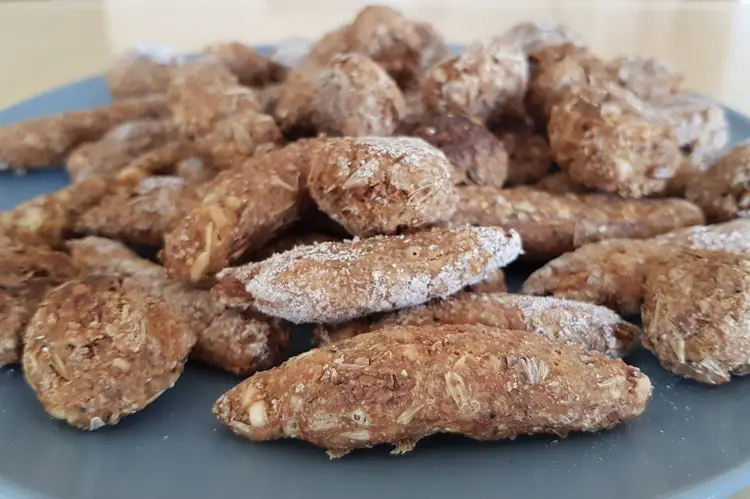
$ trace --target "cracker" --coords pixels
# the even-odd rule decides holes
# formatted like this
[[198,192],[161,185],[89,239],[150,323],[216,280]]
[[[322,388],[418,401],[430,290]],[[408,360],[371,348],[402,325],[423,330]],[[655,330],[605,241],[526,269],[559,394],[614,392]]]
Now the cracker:
[[686,251],[676,255],[658,269],[653,268],[646,278],[644,303],[642,308],[644,329],[642,344],[654,353],[665,368],[673,373],[709,384],[721,384],[729,382],[731,377],[750,373],[750,300],[750,260],[748,256],[716,251]]
[[652,390],[649,379],[637,369],[595,352],[583,352],[532,333],[465,325],[394,328],[378,331],[297,356],[274,370],[258,373],[222,396],[214,406],[214,414],[238,436],[258,441],[286,438],[300,439],[325,448],[333,459],[353,450],[383,444],[393,445],[395,454],[411,451],[420,439],[439,432],[458,433],[477,440],[501,440],[525,434],[546,433],[565,436],[572,431],[599,431],[636,417],[644,411]]
[[481,282],[515,259],[520,251],[520,239],[515,232],[494,228],[477,227],[451,230],[437,229],[404,236],[379,236],[367,239],[299,246],[261,262],[224,270],[217,275],[218,281],[213,291],[222,303],[232,307],[249,308],[296,323],[315,322],[341,322],[369,314],[417,305],[435,298],[449,296],[467,286]]
[[53,417],[80,429],[91,430],[118,423],[121,419],[146,407],[174,384],[182,373],[186,359],[196,339],[193,333],[174,314],[164,301],[151,296],[139,287],[130,285],[115,277],[90,277],[67,282],[49,293],[36,312],[26,332],[23,365],[25,378],[48,413]]

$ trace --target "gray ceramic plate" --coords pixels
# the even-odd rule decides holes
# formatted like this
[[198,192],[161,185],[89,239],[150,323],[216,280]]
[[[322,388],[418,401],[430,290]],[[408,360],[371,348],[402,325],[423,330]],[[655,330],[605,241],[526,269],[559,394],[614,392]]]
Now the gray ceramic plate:
[[[750,484],[750,379],[739,379],[724,387],[709,388],[668,375],[645,351],[637,351],[629,360],[653,378],[654,398],[643,417],[607,433],[576,435],[562,441],[551,437],[521,438],[513,442],[479,443],[460,438],[439,436],[422,441],[413,453],[394,458],[384,449],[356,452],[341,460],[329,461],[322,450],[299,442],[252,444],[234,437],[213,419],[210,407],[218,396],[240,380],[199,365],[190,365],[181,380],[146,410],[126,419],[116,427],[84,434],[48,417],[24,382],[20,369],[0,369],[0,499],[260,498],[393,498],[522,497],[527,498],[578,497],[639,498],[668,497],[721,497]],[[111,101],[101,78],[91,78],[47,93],[1,112],[0,125],[37,116],[105,104]],[[57,189],[66,184],[67,176],[60,169],[21,176],[0,172],[0,210],[8,209],[32,196]],[[734,141],[750,136],[750,119],[728,110]],[[511,269],[512,284],[518,285],[529,269]],[[309,342],[304,331],[295,337],[298,349]]]

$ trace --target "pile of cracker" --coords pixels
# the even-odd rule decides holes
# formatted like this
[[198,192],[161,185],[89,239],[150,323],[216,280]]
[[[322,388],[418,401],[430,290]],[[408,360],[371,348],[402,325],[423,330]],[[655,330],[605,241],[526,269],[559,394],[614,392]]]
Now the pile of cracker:
[[[722,107],[683,88],[683,78],[659,60],[632,55],[604,61],[567,27],[552,23],[525,23],[452,54],[432,25],[408,19],[390,7],[372,6],[316,42],[283,44],[266,56],[239,42],[212,45],[189,61],[148,45],[121,56],[105,77],[115,103],[0,127],[0,164],[18,172],[65,165],[72,184],[0,214],[0,365],[19,364],[47,413],[83,430],[96,430],[143,409],[177,382],[187,362],[202,362],[247,378],[216,401],[213,413],[236,434],[256,441],[295,437],[325,448],[333,458],[359,448],[391,443],[396,453],[408,451],[423,437],[447,431],[486,441],[528,434],[604,430],[642,414],[654,389],[646,375],[625,361],[637,342],[654,353],[666,370],[704,383],[719,384],[750,371],[750,220],[750,144],[728,147],[728,125]],[[508,293],[503,268],[517,260],[536,268],[518,293]],[[312,350],[285,360],[292,325],[307,323]],[[643,330],[627,320],[642,315]]]

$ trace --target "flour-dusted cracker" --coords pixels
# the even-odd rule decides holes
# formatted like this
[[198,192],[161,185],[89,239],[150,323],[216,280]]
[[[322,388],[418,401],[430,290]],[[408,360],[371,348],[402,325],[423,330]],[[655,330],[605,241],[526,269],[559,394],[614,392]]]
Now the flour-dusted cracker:
[[383,329],[294,357],[278,368],[258,373],[223,395],[214,406],[214,414],[237,435],[257,441],[294,437],[325,448],[331,457],[339,457],[353,450],[383,444],[394,445],[394,454],[410,451],[420,439],[436,433],[458,433],[477,440],[501,440],[527,434],[553,434],[565,437],[570,431],[600,431],[639,416],[645,409],[652,392],[650,379],[638,369],[596,352],[587,352],[549,340],[537,334],[472,325],[449,325]]
[[710,225],[698,225],[671,231],[653,238],[654,242],[665,247],[676,246],[698,250],[709,250],[722,251],[739,254],[750,254],[750,220],[736,219],[728,222]]
[[487,227],[474,227],[457,229],[436,229],[403,236],[383,236],[339,242],[321,243],[310,246],[299,246],[261,262],[224,270],[217,275],[218,281],[213,291],[222,302],[233,307],[249,308],[296,323],[315,322],[340,322],[377,312],[388,311],[420,304],[432,299],[452,295],[468,285],[479,283],[515,259],[521,251],[521,241],[516,232]]
[[452,324],[476,324],[494,328],[519,330],[537,333],[550,339],[587,350],[598,351],[614,357],[620,357],[627,353],[639,336],[639,328],[625,321],[610,309],[589,303],[556,298],[502,293],[462,293],[453,297],[424,305],[388,314],[363,326],[361,320],[339,325],[319,326],[315,331],[324,344],[336,342],[366,332],[397,326],[432,326]]
[[382,138],[374,137],[332,139],[312,160],[309,182],[310,192],[318,207],[354,235],[392,234],[402,229],[422,227],[446,221],[452,216],[458,199],[452,181],[453,166],[441,151],[418,138],[402,137]]
[[[273,240],[256,251],[251,253],[249,257],[249,261],[258,262],[269,258],[275,254],[287,251],[301,245],[313,245],[318,243],[338,241],[342,239],[325,233],[319,232],[311,232],[297,231],[294,226],[288,233],[285,233]],[[301,226],[306,225],[302,222]]]
[[32,318],[24,338],[23,366],[25,378],[49,414],[83,430],[94,430],[118,423],[120,419],[144,408],[173,386],[182,373],[188,355],[196,340],[192,330],[181,321],[164,301],[148,294],[140,287],[128,284],[120,277],[88,277],[67,282],[49,293]]

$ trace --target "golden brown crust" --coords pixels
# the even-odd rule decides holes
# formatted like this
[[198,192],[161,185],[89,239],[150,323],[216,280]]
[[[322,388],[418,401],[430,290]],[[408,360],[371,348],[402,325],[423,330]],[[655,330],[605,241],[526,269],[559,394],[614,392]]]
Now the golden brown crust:
[[84,142],[97,140],[109,130],[122,123],[142,119],[166,117],[170,114],[164,97],[156,95],[141,99],[123,100],[110,105],[86,110],[72,111],[52,116],[38,118],[0,127],[0,168],[28,169],[52,167],[59,164],[72,149]]
[[426,108],[431,112],[437,114],[460,114],[483,122],[507,112],[522,109],[522,102],[528,85],[529,71],[526,57],[516,45],[504,42],[500,37],[471,44],[459,55],[443,61],[429,69],[422,79],[421,88]]
[[331,139],[319,155],[314,156],[309,179],[310,193],[320,209],[340,224],[353,235],[393,234],[403,229],[423,227],[448,220],[454,212],[457,198],[451,179],[453,167],[442,152],[420,139],[405,137],[381,138],[373,137]]
[[78,270],[69,257],[64,253],[41,248],[10,244],[0,248],[0,366],[18,363],[21,357],[23,332],[39,304],[49,290],[77,276]]
[[260,111],[261,106],[253,90],[239,84],[237,79],[218,58],[207,56],[174,69],[168,91],[168,98],[175,122],[180,126],[184,133],[193,136],[200,136],[212,130],[217,122],[238,113]]
[[273,366],[279,362],[282,348],[288,344],[289,330],[279,321],[264,317],[259,314],[248,314],[234,310],[227,310],[212,298],[209,291],[194,288],[168,277],[164,268],[139,257],[126,247],[115,241],[96,237],[88,237],[67,242],[74,262],[94,274],[123,276],[147,290],[150,294],[163,299],[172,307],[179,318],[193,331],[197,338],[191,357],[236,374],[245,375]]
[[211,45],[205,48],[203,52],[205,56],[218,58],[232,74],[236,76],[240,84],[253,87],[262,87],[274,81],[277,74],[273,73],[278,70],[271,61],[246,44],[238,42],[226,42]]
[[659,120],[642,113],[636,105],[628,101],[631,97],[621,91],[600,91],[583,91],[565,98],[553,107],[548,126],[552,155],[559,167],[576,182],[588,187],[618,194],[623,197],[638,198],[662,192],[667,188],[669,179],[674,176],[683,161],[673,129]]
[[664,97],[681,91],[684,78],[682,74],[674,72],[664,61],[651,57],[632,55],[626,55],[618,57],[607,63],[607,69],[615,81],[641,98],[648,100]]
[[508,155],[502,142],[498,139],[483,126],[475,123],[463,116],[449,114],[426,119],[413,126],[407,126],[403,128],[404,135],[421,138],[444,153],[453,166],[453,182],[458,185],[466,184],[489,185],[495,187],[502,187],[507,176],[508,164]]
[[203,188],[204,196],[199,206],[186,215],[173,231],[166,235],[162,258],[170,275],[186,282],[197,283],[207,278],[241,256],[244,252],[260,247],[297,219],[305,194],[304,180],[307,174],[306,169],[309,164],[309,155],[314,153],[317,141],[305,141],[253,158],[240,168],[223,172]]
[[140,46],[133,49],[119,57],[105,75],[107,87],[115,100],[144,97],[149,95],[166,93],[170,82],[172,69],[181,63],[181,59],[173,55],[170,50],[165,47]]
[[116,424],[121,418],[144,408],[174,384],[182,373],[185,361],[195,341],[195,335],[172,312],[165,302],[149,295],[139,287],[126,284],[118,277],[91,277],[67,282],[49,293],[35,314],[26,332],[23,359],[24,375],[48,413],[80,429],[95,430],[107,424]]
[[161,247],[164,239],[164,235],[174,229],[190,210],[198,204],[200,200],[195,190],[182,179],[175,176],[146,177],[135,187],[122,188],[102,198],[99,203],[87,210],[77,218],[73,227],[73,232],[80,235],[100,235],[121,241],[128,244]]
[[366,332],[398,326],[434,326],[452,324],[475,324],[494,328],[519,330],[537,333],[550,339],[587,350],[598,351],[614,357],[624,356],[630,349],[639,335],[639,328],[623,320],[615,313],[607,308],[588,303],[554,298],[501,293],[462,293],[454,297],[386,315],[369,324],[366,329],[354,320],[355,328],[348,327],[349,323],[327,327],[326,340],[331,343]]
[[658,269],[652,269],[646,280],[644,301],[642,310],[644,328],[643,345],[654,353],[665,368],[676,374],[710,384],[721,384],[729,382],[732,375],[743,375],[750,372],[750,263],[748,257],[724,252],[706,251],[686,251],[676,255]]
[[330,457],[339,457],[352,450],[382,444],[394,444],[396,453],[410,451],[421,438],[440,432],[458,433],[479,440],[497,440],[535,433],[552,433],[563,437],[572,431],[598,431],[641,415],[652,393],[649,379],[636,368],[594,352],[584,352],[526,332],[465,325],[396,328],[377,331],[303,354],[272,370],[254,375],[221,397],[214,406],[214,414],[236,434],[256,441],[296,437],[327,449]]
[[402,94],[394,80],[390,78],[383,68],[365,56],[353,52],[335,56],[317,72],[312,80],[312,96],[311,103],[312,123],[318,131],[332,135],[351,136],[387,136],[392,134],[406,114],[406,105]]
[[556,194],[529,187],[519,187],[508,189],[495,189],[490,187],[466,186],[458,188],[460,200],[452,222],[456,224],[466,224],[484,226],[498,226],[518,231],[522,238],[524,249],[524,258],[531,260],[543,260],[555,257],[586,244],[606,239],[621,238],[649,238],[680,227],[705,223],[700,208],[684,200],[673,199],[631,200],[600,194]]
[[72,151],[65,164],[66,169],[74,183],[94,175],[106,175],[115,173],[125,167],[144,153],[168,143],[179,140],[180,136],[177,125],[172,120],[142,120],[123,123],[106,133],[99,141],[83,144]]
[[218,281],[213,291],[222,303],[233,307],[252,308],[268,315],[280,317],[295,323],[316,322],[340,322],[377,312],[388,311],[420,304],[434,298],[450,296],[466,286],[480,282],[515,259],[520,251],[520,239],[516,233],[494,228],[480,227],[457,229],[434,229],[405,236],[381,236],[297,247],[261,262],[224,270],[217,275]]
[[734,218],[750,216],[750,184],[748,180],[750,176],[750,142],[745,142],[734,147],[723,156],[704,173],[693,177],[688,184],[686,192],[686,198],[699,205],[704,211],[708,220],[712,223],[726,221]]
[[738,254],[750,254],[750,221],[737,220],[723,224],[682,228],[647,240],[615,239],[587,245],[553,260],[533,273],[523,285],[523,293],[554,296],[604,305],[627,315],[638,313],[643,299],[643,283],[648,272],[653,268],[659,268],[672,257],[675,251],[682,248],[729,251]]

